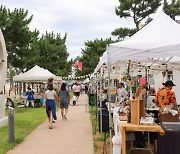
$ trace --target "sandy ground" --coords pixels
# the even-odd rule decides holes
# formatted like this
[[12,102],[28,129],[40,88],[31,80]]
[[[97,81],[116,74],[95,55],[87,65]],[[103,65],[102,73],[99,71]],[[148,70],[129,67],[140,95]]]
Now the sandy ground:
[[80,97],[78,102],[76,106],[69,106],[69,112],[66,120],[61,119],[61,117],[60,112],[57,113],[58,119],[54,125],[53,123],[53,129],[49,129],[48,125],[48,121],[46,121],[42,124],[29,135],[28,135],[22,143],[18,145],[13,149],[8,152],[7,154],[92,154],[94,153],[93,146],[92,125],[91,127],[90,115],[86,110],[86,106],[88,103],[88,99],[86,95],[82,94]]

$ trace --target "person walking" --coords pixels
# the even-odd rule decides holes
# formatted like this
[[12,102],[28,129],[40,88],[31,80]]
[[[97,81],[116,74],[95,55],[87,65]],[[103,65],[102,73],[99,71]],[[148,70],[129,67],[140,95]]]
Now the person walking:
[[[49,79],[48,77],[47,88],[46,86],[45,91],[48,90],[48,86],[51,82],[53,85],[54,92],[55,90],[58,95],[58,87],[53,83],[54,79],[51,77]],[[55,123],[55,119],[51,122]],[[56,102],[55,104],[55,111],[56,109]]]
[[75,97],[76,95],[76,102],[77,102],[80,95],[80,91],[81,89],[80,85],[76,82],[73,86],[73,89],[72,87]]
[[31,102],[33,108],[34,106],[34,99],[35,101],[34,95],[34,91],[32,90],[31,89],[28,85],[26,94],[27,96],[27,101],[26,106],[29,107],[29,103]]
[[59,93],[60,107],[61,111],[62,119],[67,119],[68,105],[69,105],[70,97],[69,92],[70,91],[66,90],[66,83],[62,83],[61,87],[61,91],[60,89]]
[[57,119],[56,112],[55,101],[58,102],[58,96],[56,92],[53,88],[53,84],[51,83],[49,83],[48,86],[48,90],[45,91],[44,98],[45,99],[44,102],[44,107],[46,107],[46,113],[48,117],[49,121],[49,128],[52,129],[52,125],[53,119],[55,120]]

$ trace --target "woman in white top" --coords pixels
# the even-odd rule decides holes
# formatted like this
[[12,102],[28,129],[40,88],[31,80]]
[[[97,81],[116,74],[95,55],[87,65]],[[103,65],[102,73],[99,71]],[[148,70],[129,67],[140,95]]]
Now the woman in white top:
[[76,96],[76,100],[77,102],[80,95],[80,92],[81,88],[79,84],[78,86],[78,83],[75,83],[75,86],[74,84],[72,88],[74,92],[74,95]]
[[118,101],[120,102],[124,101],[124,100],[128,95],[128,93],[125,89],[123,83],[118,83],[117,96],[118,94]]
[[44,95],[45,99],[44,102],[44,106],[46,106],[46,111],[49,121],[49,128],[52,129],[52,123],[53,119],[55,120],[57,119],[56,114],[56,110],[55,101],[58,102],[58,96],[55,90],[53,90],[53,85],[54,84],[50,83],[48,85],[48,90],[45,91],[45,97]]

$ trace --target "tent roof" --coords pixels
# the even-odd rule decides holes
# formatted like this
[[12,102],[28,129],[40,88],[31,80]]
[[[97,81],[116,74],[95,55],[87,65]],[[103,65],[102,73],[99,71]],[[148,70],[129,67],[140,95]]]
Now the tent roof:
[[107,49],[107,51],[108,59],[113,63],[118,61],[119,60],[143,59],[151,58],[166,57],[176,56],[180,56],[180,24],[177,23],[167,15],[165,13],[161,12],[157,17],[131,37],[127,40],[116,43],[110,44]]
[[44,69],[39,67],[40,66],[35,65],[37,66],[35,66],[28,71],[24,73],[14,76],[13,79],[15,81],[42,81],[46,80],[51,77],[54,78],[56,78],[56,76],[52,73],[47,70]]

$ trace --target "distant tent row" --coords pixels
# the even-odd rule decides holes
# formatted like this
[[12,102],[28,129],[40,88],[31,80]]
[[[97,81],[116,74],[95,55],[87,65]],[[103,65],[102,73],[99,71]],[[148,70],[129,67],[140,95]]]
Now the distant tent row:
[[47,81],[49,77],[50,79],[51,77],[55,80],[62,80],[60,79],[62,78],[58,77],[49,71],[36,65],[37,66],[35,66],[28,71],[24,73],[20,73],[20,74],[13,77],[13,81]]

